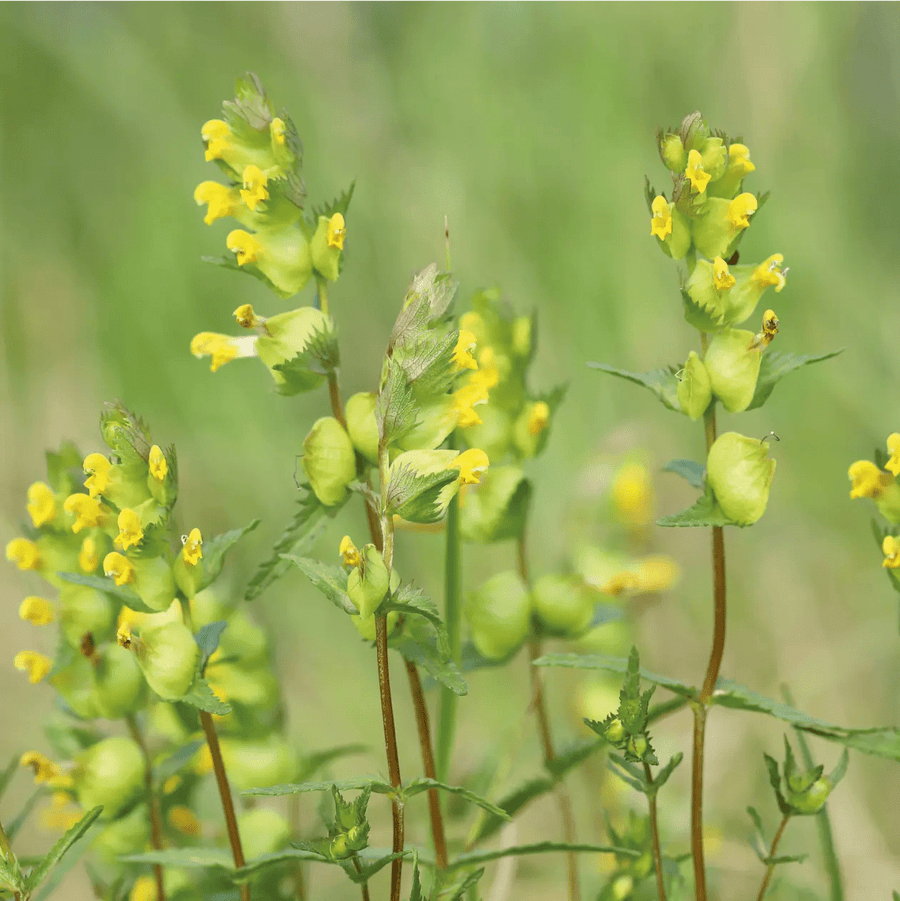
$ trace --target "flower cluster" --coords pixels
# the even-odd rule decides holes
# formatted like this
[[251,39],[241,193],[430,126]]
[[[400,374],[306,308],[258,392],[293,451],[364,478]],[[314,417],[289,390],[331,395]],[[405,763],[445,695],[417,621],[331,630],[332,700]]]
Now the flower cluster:
[[891,525],[886,529],[876,528],[883,555],[882,565],[891,577],[892,584],[900,590],[900,573],[894,572],[900,568],[900,541],[897,528],[900,524],[900,485],[897,480],[900,475],[900,433],[892,433],[886,440],[887,454],[879,449],[875,452],[876,461],[858,460],[849,467],[848,474],[852,484],[850,498],[872,498],[880,513]]

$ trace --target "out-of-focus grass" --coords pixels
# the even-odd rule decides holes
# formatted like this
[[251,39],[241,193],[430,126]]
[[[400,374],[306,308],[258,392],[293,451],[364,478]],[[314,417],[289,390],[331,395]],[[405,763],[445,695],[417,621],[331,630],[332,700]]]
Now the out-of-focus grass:
[[[591,358],[638,370],[684,359],[695,336],[681,320],[677,269],[649,240],[642,177],[662,187],[666,177],[654,150],[654,130],[699,107],[713,125],[744,136],[758,168],[747,187],[773,193],[740,249],[746,261],[782,251],[792,273],[774,304],[782,323],[777,349],[804,353],[846,346],[840,359],[790,377],[762,410],[720,423],[753,435],[777,431],[778,472],[767,515],[755,529],[728,534],[731,603],[725,673],[772,695],[788,680],[801,707],[828,720],[859,726],[896,720],[896,610],[868,530],[869,507],[849,501],[845,468],[897,429],[900,315],[896,237],[900,10],[883,4],[457,5],[156,4],[6,4],[0,7],[0,240],[3,358],[0,374],[0,424],[5,450],[0,495],[4,541],[15,534],[27,486],[42,474],[42,451],[67,437],[96,450],[96,415],[103,400],[119,397],[150,420],[159,439],[179,445],[183,514],[212,533],[263,516],[234,575],[238,587],[291,514],[294,459],[310,421],[325,411],[323,396],[280,399],[259,366],[234,364],[213,375],[186,351],[194,332],[231,329],[231,310],[249,300],[265,314],[282,308],[258,283],[202,264],[200,255],[222,253],[227,225],[205,226],[190,196],[196,183],[215,174],[202,158],[198,129],[231,93],[234,76],[251,68],[293,117],[306,144],[305,173],[312,201],[330,198],[356,177],[345,273],[332,295],[344,351],[345,393],[372,387],[387,331],[411,272],[444,256],[443,220],[448,215],[461,302],[477,287],[498,282],[521,309],[537,308],[542,329],[535,375],[543,387],[568,380],[569,395],[539,466],[533,566],[538,572],[565,559],[590,464],[638,449],[652,465],[702,452],[699,430],[637,391],[583,367]],[[257,606],[277,631],[295,734],[310,748],[329,740],[320,723],[334,720],[339,739],[372,738],[371,769],[382,766],[374,703],[374,676],[368,654],[333,611],[292,575]],[[892,766],[857,756],[831,807],[851,900],[883,895],[900,850],[900,819],[883,781],[897,779]],[[687,568],[684,584],[642,619],[640,645],[648,667],[700,679],[710,638],[706,535],[687,530],[657,537]],[[739,838],[748,830],[740,812],[764,791],[760,750],[778,751],[781,730],[763,721],[722,712],[710,724],[708,812],[710,823]],[[6,665],[3,754],[37,744],[51,691],[27,688]],[[492,678],[474,678],[472,696],[462,703],[461,764],[472,765],[490,744],[498,716]],[[39,639],[14,617],[18,599],[36,587],[7,567],[0,577],[6,608],[0,659]],[[436,591],[439,539],[403,539],[400,568]],[[747,848],[727,843],[719,860],[729,871],[720,897],[737,897],[759,874]],[[550,674],[561,732],[578,729],[565,704],[572,680]],[[691,499],[671,475],[659,477],[660,504],[666,513]],[[537,893],[562,882],[561,862],[527,866]],[[473,584],[494,567],[504,551],[468,554],[467,576]],[[526,699],[498,711],[504,728],[513,728]],[[348,512],[327,539],[363,525]],[[680,722],[671,748],[686,747],[687,723]],[[406,701],[399,700],[402,728],[411,740]],[[683,828],[673,808],[672,835]],[[821,746],[828,765],[837,749]]]

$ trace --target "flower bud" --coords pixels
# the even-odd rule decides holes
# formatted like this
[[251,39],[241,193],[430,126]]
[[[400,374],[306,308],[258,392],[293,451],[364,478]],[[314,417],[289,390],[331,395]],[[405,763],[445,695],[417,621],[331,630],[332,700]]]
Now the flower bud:
[[620,719],[615,715],[604,727],[604,736],[609,743],[618,746],[625,738],[625,731]]
[[556,575],[547,575],[538,580],[534,585],[531,597],[533,613],[551,635],[567,638],[577,638],[584,634],[590,626],[593,616],[593,603],[580,580],[576,578]]
[[139,665],[150,687],[164,700],[175,700],[185,695],[193,682],[200,652],[199,647],[190,631],[182,622],[168,621],[160,624],[148,623],[143,626],[139,637],[135,636],[131,641]]
[[367,544],[360,551],[360,564],[352,569],[348,577],[347,594],[358,610],[363,620],[367,619],[375,613],[383,601],[389,586],[388,571],[381,553],[371,544]]
[[520,577],[511,570],[494,575],[476,591],[469,594],[464,611],[472,633],[473,642],[481,655],[489,659],[499,660],[510,656],[523,642],[528,632],[530,623],[530,606],[528,592]]
[[687,164],[687,152],[680,136],[676,134],[668,133],[659,135],[659,151],[661,159],[669,170],[675,173],[683,173]]
[[768,457],[768,446],[766,442],[746,437],[734,432],[728,432],[718,437],[710,449],[707,462],[707,482],[724,514],[737,525],[749,525],[756,522],[765,511],[776,462]]
[[677,387],[677,398],[682,411],[693,420],[699,419],[705,412],[711,400],[711,388],[709,374],[704,364],[695,352],[691,351],[681,373],[680,380]]
[[754,340],[754,334],[746,330],[730,329],[715,336],[710,343],[704,359],[712,393],[719,398],[729,412],[740,412],[748,407],[755,393],[761,362],[761,350],[749,347]]
[[378,460],[379,433],[375,412],[377,397],[376,392],[363,392],[352,395],[346,403],[345,412],[348,434],[356,450],[372,464],[377,466]]
[[140,709],[146,701],[146,682],[134,657],[129,651],[117,644],[109,644],[103,651],[93,670],[95,685],[94,694],[99,714],[108,719],[119,719]]
[[90,632],[96,644],[113,636],[117,610],[109,596],[99,590],[82,585],[68,584],[60,591],[60,622],[63,633],[69,645],[74,648],[79,648],[85,634]]
[[331,319],[320,310],[309,306],[268,317],[265,323],[265,333],[256,339],[256,354],[269,369],[280,393],[290,395],[314,389],[320,385],[325,376],[310,369],[292,368],[288,375],[275,368],[292,360],[306,349],[315,334],[331,332]]
[[789,784],[786,799],[789,805],[799,814],[814,814],[821,810],[834,787],[830,778],[826,776],[822,776],[806,787],[794,789]]
[[141,751],[134,741],[122,736],[105,739],[90,747],[76,758],[77,766],[74,772],[75,790],[79,802],[85,809],[101,805],[104,809],[102,815],[104,819],[112,819],[144,790],[145,764]]
[[175,595],[176,589],[175,581],[171,566],[164,556],[158,557],[146,557],[129,559],[134,568],[134,574],[132,586],[145,604],[153,610],[158,611],[163,611],[169,608]]
[[344,500],[348,491],[347,485],[356,477],[355,455],[351,440],[343,426],[334,417],[323,417],[315,422],[303,445],[304,451],[303,466],[314,492],[324,506],[335,506]]

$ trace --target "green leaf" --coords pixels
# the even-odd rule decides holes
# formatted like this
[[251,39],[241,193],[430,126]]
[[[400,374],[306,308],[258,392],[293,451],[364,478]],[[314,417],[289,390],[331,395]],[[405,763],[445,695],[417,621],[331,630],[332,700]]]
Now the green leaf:
[[403,346],[403,354],[398,359],[414,392],[421,398],[434,397],[444,394],[453,386],[457,371],[452,357],[459,335],[458,330],[453,330],[449,334],[436,336],[429,332]]
[[611,751],[610,752],[607,767],[612,773],[636,791],[643,794],[648,794],[648,787],[643,774],[638,771],[634,765],[630,763],[623,757]]
[[20,758],[18,755],[13,757],[5,770],[0,775],[0,799],[4,795],[13,777],[17,771],[20,765]]
[[188,763],[205,744],[204,740],[196,740],[188,743],[167,757],[159,764],[155,768],[154,774],[157,782],[164,783],[168,778],[177,773]]
[[657,518],[657,525],[665,527],[684,527],[737,525],[724,514],[716,501],[711,489],[707,486],[705,492],[695,504],[677,514]]
[[756,808],[749,805],[746,809],[755,826],[755,830],[751,837],[751,846],[761,862],[764,861],[767,854],[767,850],[765,846],[765,834],[762,820]]
[[663,786],[677,767],[682,761],[684,756],[682,752],[678,752],[668,762],[654,777],[654,788],[657,790]]
[[203,711],[222,716],[227,715],[232,709],[229,705],[218,698],[206,680],[197,675],[189,692],[178,700]]
[[25,887],[25,878],[22,872],[15,854],[11,852],[9,858],[5,858],[0,854],[0,886],[6,885],[10,890],[21,893]]
[[167,868],[219,868],[230,874],[235,872],[233,857],[223,849],[192,847],[165,849],[133,854],[119,855],[118,860],[122,862],[154,865],[160,864]]
[[201,654],[199,665],[199,671],[202,677],[209,658],[214,654],[219,645],[220,637],[227,625],[227,621],[217,621],[203,626],[198,631],[194,637],[196,642],[200,648]]
[[344,191],[340,196],[330,201],[313,208],[310,216],[309,223],[312,230],[315,231],[320,216],[324,216],[330,218],[336,213],[340,213],[346,217],[350,202],[354,193],[355,185],[355,178],[350,184],[349,188]]
[[237,869],[228,875],[235,884],[242,884],[247,882],[252,878],[269,869],[290,861],[318,861],[322,858],[318,855],[301,849],[289,848],[265,854],[246,862],[245,866]]
[[[361,871],[357,872],[349,860],[334,861],[343,868],[348,877],[356,884],[363,884],[393,860],[407,856],[413,852],[408,849],[401,852],[386,854],[361,867]],[[356,856],[363,859],[364,852],[373,849],[365,849]]]
[[335,372],[340,366],[340,354],[336,334],[328,328],[317,328],[309,338],[304,348],[293,357],[272,367],[284,376],[285,381],[277,386],[278,393],[284,396],[292,396],[315,389],[321,383],[310,379],[309,373],[326,376]]
[[385,377],[376,402],[376,419],[379,429],[379,439],[387,446],[401,437],[415,425],[417,418],[417,410],[412,390],[407,377],[400,363],[392,359],[387,360]]
[[409,901],[424,901],[419,870],[417,862],[414,866],[411,890]]
[[442,489],[459,479],[459,470],[451,468],[431,473],[420,474],[412,465],[396,465],[391,467],[391,473],[384,497],[385,509],[389,515],[396,514],[410,522],[426,524],[437,522],[444,517],[447,508],[441,502]]
[[550,773],[558,779],[562,778],[565,774],[585,760],[604,745],[605,741],[590,738],[580,740],[566,750],[559,753],[550,761],[545,761],[545,766]]
[[347,580],[347,573],[339,566],[326,564],[314,559],[292,555],[284,555],[284,559],[294,563],[309,579],[317,589],[342,612],[353,615],[359,612],[357,608],[346,594]]
[[546,841],[542,842],[486,851],[475,851],[463,853],[449,863],[448,869],[453,870],[511,856],[519,856],[559,851],[567,852],[609,853],[636,858],[640,856],[640,852],[631,849],[613,846],[578,843]]
[[417,666],[425,669],[430,676],[456,694],[461,696],[468,694],[468,685],[461,675],[458,666],[449,654],[441,652],[434,637],[416,633],[411,623],[405,633],[390,639],[389,647]]
[[480,868],[468,874],[458,883],[442,891],[439,897],[448,901],[461,901],[470,889],[474,887],[484,874],[485,868]]
[[204,541],[203,550],[203,564],[202,577],[196,588],[197,593],[209,586],[218,576],[223,566],[225,553],[232,547],[245,535],[256,528],[260,524],[260,519],[255,519],[244,527],[229,531]]
[[443,653],[449,654],[449,642],[446,627],[435,604],[419,589],[415,588],[408,584],[403,584],[398,591],[388,597],[381,607],[382,612],[396,611],[406,616],[412,616],[419,617],[425,620],[432,626],[437,637],[439,650]]
[[431,264],[414,277],[407,291],[401,311],[396,320],[390,337],[389,348],[406,344],[415,340],[425,330],[436,324],[445,314],[455,294],[457,286],[451,279],[449,273],[439,272],[436,264]]
[[793,371],[806,365],[830,359],[842,353],[844,348],[835,351],[816,355],[799,355],[768,350],[762,355],[761,363],[755,393],[747,409],[751,410],[763,405],[768,398],[777,382],[786,375]]
[[133,589],[126,586],[117,586],[112,578],[72,573],[58,572],[58,576],[65,581],[74,584],[83,585],[97,589],[120,601],[133,610],[140,612],[153,614],[158,612],[147,606]]
[[795,855],[785,855],[773,857],[766,857],[761,861],[766,865],[775,865],[794,862],[801,863],[807,859],[808,854],[806,853]]
[[670,366],[644,373],[629,372],[603,363],[589,362],[588,367],[625,379],[648,389],[669,409],[677,412],[681,412],[680,406],[677,399],[677,387],[678,383],[675,374],[680,367]]
[[284,784],[261,788],[255,788],[243,791],[243,795],[275,796],[322,791],[331,792],[334,785],[339,791],[370,788],[373,793],[389,795],[395,791],[390,784],[378,779],[370,777],[360,777],[341,780]]
[[31,893],[36,889],[74,844],[81,838],[100,815],[103,809],[101,805],[89,811],[60,838],[32,872],[28,875],[26,894]]
[[482,808],[490,814],[501,818],[505,821],[511,819],[504,810],[464,787],[450,785],[446,783],[424,777],[420,777],[404,784],[401,790],[403,797],[407,799],[428,790],[434,788],[461,796],[472,803]]
[[705,465],[686,459],[674,459],[667,462],[663,468],[663,472],[671,472],[681,476],[690,484],[697,489],[703,490],[704,486],[705,472]]

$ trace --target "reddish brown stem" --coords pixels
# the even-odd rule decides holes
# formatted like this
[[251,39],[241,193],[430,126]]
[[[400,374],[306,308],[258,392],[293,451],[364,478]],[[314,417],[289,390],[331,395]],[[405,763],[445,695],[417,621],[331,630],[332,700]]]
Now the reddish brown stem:
[[[778,845],[791,815],[790,813],[784,815],[771,845],[769,859],[774,858]],[[769,863],[756,901],[763,901],[764,896],[768,887],[775,865],[774,863]]]
[[[161,850],[165,847],[162,826],[161,806],[158,793],[154,789],[152,763],[146,741],[134,715],[129,715],[126,719],[127,725],[132,738],[138,746],[145,761],[145,783],[150,815],[151,837],[151,844],[154,849]],[[163,865],[154,863],[153,868],[157,891],[156,898],[160,901],[166,901],[163,877]]]
[[645,760],[643,766],[648,786],[652,788],[647,793],[649,809],[649,820],[652,846],[656,875],[658,897],[660,901],[666,901],[663,873],[662,857],[660,844],[657,813],[656,790],[652,789],[653,783],[653,774],[650,766]]

